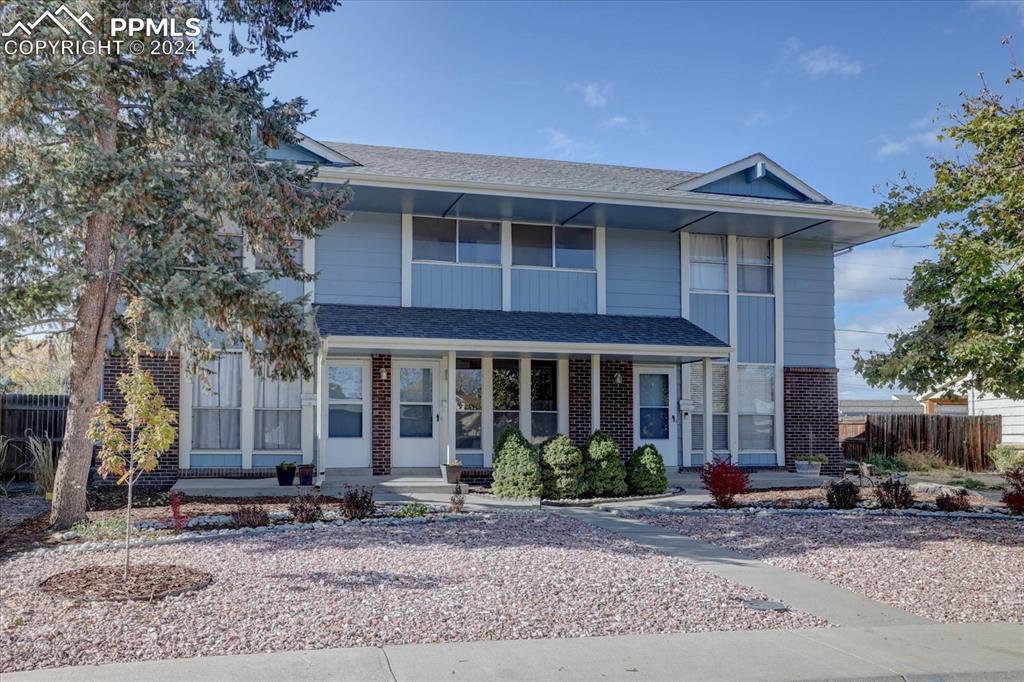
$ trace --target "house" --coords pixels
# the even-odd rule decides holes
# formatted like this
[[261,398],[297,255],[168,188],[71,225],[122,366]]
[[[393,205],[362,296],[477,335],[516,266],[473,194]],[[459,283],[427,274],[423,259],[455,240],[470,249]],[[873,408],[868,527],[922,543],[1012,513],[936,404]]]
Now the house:
[[1002,431],[1000,443],[1024,449],[1024,401],[994,396],[973,390],[968,390],[968,398],[969,414],[972,416],[1001,415]]
[[[378,474],[431,467],[457,457],[474,475],[487,476],[499,432],[515,424],[536,444],[559,432],[581,441],[598,428],[612,435],[625,455],[640,443],[655,443],[670,470],[700,466],[712,457],[728,457],[743,467],[790,467],[796,455],[826,453],[828,472],[838,472],[833,253],[883,237],[870,210],[835,203],[761,153],[704,173],[314,141],[307,138],[298,145],[273,151],[272,157],[319,163],[321,181],[352,184],[351,217],[300,248],[306,270],[320,274],[315,282],[278,281],[273,284],[285,296],[311,296],[321,341],[314,380],[279,383],[254,376],[243,353],[226,353],[211,364],[214,392],[206,392],[171,359],[154,371],[171,405],[180,410],[180,443],[156,477],[264,477],[280,461],[315,463],[321,474]],[[120,361],[112,357],[105,380],[111,386]],[[250,252],[244,263],[259,267]]]
[[956,415],[969,415],[969,400],[961,394],[950,393],[948,389],[936,389],[917,396],[916,400],[923,405],[925,414]]

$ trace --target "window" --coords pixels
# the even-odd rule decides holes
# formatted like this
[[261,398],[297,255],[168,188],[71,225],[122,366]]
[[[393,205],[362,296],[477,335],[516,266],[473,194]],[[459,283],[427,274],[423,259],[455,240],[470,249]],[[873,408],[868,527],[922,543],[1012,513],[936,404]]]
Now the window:
[[738,291],[742,293],[754,293],[769,294],[773,293],[773,280],[771,252],[771,241],[766,239],[738,238],[737,243]]
[[519,360],[494,359],[493,364],[492,390],[493,394],[493,423],[494,443],[498,442],[502,432],[509,427],[519,428],[520,393],[520,375]]
[[557,382],[557,361],[535,360],[531,364],[531,443],[538,445],[557,433],[558,425]]
[[[729,363],[712,363],[712,450],[716,452],[728,452],[730,448],[728,440],[729,380]],[[702,452],[704,447],[704,368],[702,363],[693,363],[689,365],[690,377],[690,397],[693,407],[690,421],[692,450]]]
[[738,369],[739,413],[739,450],[744,451],[774,451],[774,415],[775,411],[774,382],[775,367],[771,365],[740,365]]
[[332,438],[363,438],[364,367],[347,365],[328,366],[328,436]]
[[500,264],[501,238],[500,222],[423,217],[413,217],[413,260],[485,264]]
[[256,375],[254,383],[254,450],[260,451],[271,450],[301,450],[301,380],[278,381]]
[[670,410],[669,387],[670,379],[668,373],[640,373],[638,377],[639,394],[638,398],[639,420],[639,436],[641,440],[664,440],[669,438],[669,414]]
[[570,227],[523,224],[512,224],[512,265],[585,269],[593,269],[595,265],[595,242],[594,229],[587,227]]
[[480,450],[482,446],[482,364],[480,359],[456,359],[456,450]]
[[[299,267],[303,267],[303,240],[300,238],[294,238],[288,250],[291,257]],[[273,266],[273,262],[271,256],[262,254],[258,252],[255,255],[255,266],[257,270],[263,270],[268,269]]]
[[728,291],[727,266],[726,236],[692,234],[690,238],[690,289],[718,291]]
[[433,438],[433,377],[431,367],[400,367],[399,372],[399,426],[400,436],[404,438]]
[[192,441],[192,450],[240,450],[241,377],[242,357],[240,353],[226,353],[204,364],[209,390],[204,390],[204,379],[199,373],[193,378]]

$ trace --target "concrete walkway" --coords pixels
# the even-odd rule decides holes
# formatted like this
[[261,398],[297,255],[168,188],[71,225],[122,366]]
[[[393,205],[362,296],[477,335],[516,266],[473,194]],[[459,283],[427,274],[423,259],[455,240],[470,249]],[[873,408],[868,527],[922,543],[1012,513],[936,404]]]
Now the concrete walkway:
[[559,681],[628,680],[636,682],[667,680],[766,682],[797,680],[1017,680],[1024,678],[1024,626],[1003,623],[690,633],[682,634],[410,645],[305,651],[185,659],[41,670],[3,675],[4,682],[100,682],[120,680],[250,682],[304,680],[379,682],[421,682],[437,680],[474,682],[544,680]]
[[926,624],[929,620],[875,601],[853,592],[795,572],[774,567],[731,550],[675,533],[639,520],[620,517],[600,510],[559,508],[557,512],[623,536],[632,541],[670,555],[690,560],[702,569],[732,581],[760,591],[794,609],[819,616],[834,625],[859,627]]

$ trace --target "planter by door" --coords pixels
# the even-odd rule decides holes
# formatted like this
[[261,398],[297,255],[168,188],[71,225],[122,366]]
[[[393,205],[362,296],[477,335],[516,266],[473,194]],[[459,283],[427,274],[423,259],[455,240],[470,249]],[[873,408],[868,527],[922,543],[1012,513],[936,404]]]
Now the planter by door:
[[463,468],[461,464],[441,464],[441,470],[442,474],[447,484],[458,484],[460,481],[462,469]]
[[293,485],[295,474],[295,466],[286,468],[278,466],[276,470],[277,479],[280,486],[289,486]]
[[821,464],[820,462],[810,461],[803,461],[797,460],[795,464],[796,473],[804,475],[820,476]]
[[312,464],[298,465],[296,469],[299,479],[299,484],[303,486],[312,486],[315,472],[315,468]]

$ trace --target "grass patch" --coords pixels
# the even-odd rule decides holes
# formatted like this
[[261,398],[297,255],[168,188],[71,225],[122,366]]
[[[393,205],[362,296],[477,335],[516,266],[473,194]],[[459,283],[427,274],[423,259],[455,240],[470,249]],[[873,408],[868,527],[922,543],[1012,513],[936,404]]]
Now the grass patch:
[[907,471],[907,467],[902,460],[897,457],[889,457],[882,453],[873,453],[867,458],[866,463],[872,466],[872,473],[877,474],[883,474],[902,473]]
[[[959,486],[974,491],[988,490],[991,487],[980,480],[968,477],[951,479],[947,484],[951,486]],[[992,487],[992,489],[999,489],[996,487]]]

